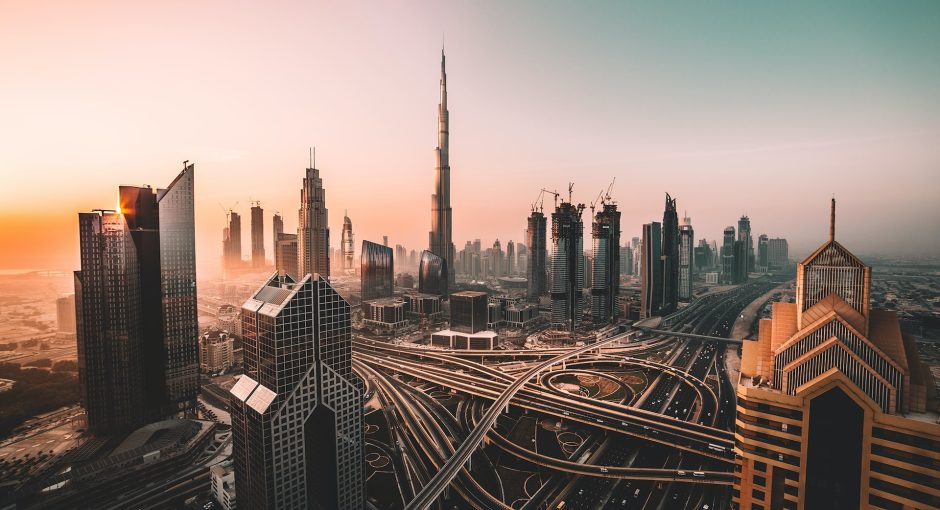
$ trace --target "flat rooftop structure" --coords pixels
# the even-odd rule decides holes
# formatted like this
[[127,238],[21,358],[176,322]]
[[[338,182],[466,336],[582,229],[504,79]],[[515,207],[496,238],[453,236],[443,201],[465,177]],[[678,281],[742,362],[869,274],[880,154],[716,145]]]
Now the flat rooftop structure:
[[435,346],[445,347],[457,349],[478,350],[493,350],[498,344],[499,337],[496,332],[489,330],[479,331],[475,333],[468,333],[447,329],[440,331],[431,334],[431,344]]
[[475,291],[461,291],[450,294],[451,298],[456,297],[474,298],[482,296],[488,296],[487,292]]

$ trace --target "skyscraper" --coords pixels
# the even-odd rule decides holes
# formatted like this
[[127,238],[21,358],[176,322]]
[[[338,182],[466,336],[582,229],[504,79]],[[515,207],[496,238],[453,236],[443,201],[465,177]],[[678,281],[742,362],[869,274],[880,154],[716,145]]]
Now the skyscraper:
[[515,245],[513,241],[509,240],[507,244],[506,253],[506,276],[513,276],[516,271],[516,262]]
[[746,283],[748,278],[747,264],[748,260],[747,251],[747,242],[744,240],[737,240],[733,242],[732,273],[732,279],[731,283],[738,285]]
[[348,216],[348,214],[344,214],[344,219],[341,242],[342,250],[343,270],[349,270],[353,269],[354,249],[354,238],[351,220]]
[[862,508],[940,508],[940,467],[936,461],[940,445],[940,428],[934,415],[926,414],[928,386],[933,385],[926,367],[922,365],[914,339],[902,331],[895,311],[870,309],[871,269],[834,239],[835,203],[833,199],[829,239],[797,266],[796,303],[773,302],[770,319],[760,320],[757,341],[744,341],[737,393],[735,477],[732,505],[740,509],[801,508],[853,509]]
[[527,264],[527,298],[531,301],[538,301],[539,297],[547,291],[546,280],[546,258],[547,254],[546,241],[546,218],[542,212],[533,210],[527,221],[527,236],[526,243],[530,252]]
[[265,263],[264,235],[263,218],[263,210],[259,202],[255,202],[251,209],[251,232],[252,266],[256,268],[264,267]]
[[678,297],[681,302],[689,302],[692,297],[692,287],[694,256],[694,232],[692,227],[690,218],[684,217],[679,229],[679,251],[678,270],[679,274],[678,285]]
[[319,274],[329,279],[330,273],[330,250],[328,212],[325,201],[325,190],[311,151],[311,159],[310,166],[306,171],[301,192],[301,206],[299,210],[298,235],[298,259],[300,274],[295,277],[300,278],[306,274]]
[[278,236],[284,232],[284,225],[282,216],[278,213],[274,213],[272,220],[272,229],[274,245],[273,251],[276,255]]
[[754,271],[755,263],[754,246],[749,217],[746,215],[742,215],[738,222],[738,240],[744,241],[745,267],[747,272],[751,272]]
[[287,509],[325,508],[336,509],[359,509],[364,507],[363,428],[363,383],[352,371],[350,307],[322,275],[307,275],[298,282],[289,277],[272,276],[242,307],[245,373],[231,389],[231,407],[235,480],[239,508],[254,509],[272,508]]
[[771,269],[778,269],[787,266],[789,262],[788,253],[788,244],[787,239],[779,238],[768,239],[768,264]]
[[297,234],[278,233],[275,246],[275,264],[278,274],[282,275],[289,274],[292,278],[297,278],[300,272],[298,257],[298,241]]
[[82,269],[75,274],[80,376],[90,429],[96,432],[110,433],[138,425],[143,420],[154,420],[194,409],[198,388],[198,328],[196,308],[196,288],[193,179],[194,166],[186,163],[183,170],[165,190],[122,185],[119,190],[120,211],[100,211],[79,214]]
[[602,210],[597,213],[592,224],[593,252],[591,300],[592,317],[595,324],[605,323],[615,318],[619,310],[618,302],[620,282],[620,218],[621,214],[615,204],[602,202]]
[[640,318],[648,318],[661,312],[663,294],[661,290],[663,286],[662,259],[661,224],[657,222],[644,224],[641,246],[641,301]]
[[662,242],[663,280],[661,313],[665,315],[671,313],[676,310],[678,299],[679,271],[679,234],[678,219],[675,200],[667,192],[662,227]]
[[726,284],[734,283],[734,255],[735,227],[729,226],[724,229],[723,236],[723,242],[720,254],[721,262],[721,283]]
[[583,311],[584,266],[583,247],[583,226],[581,215],[584,208],[583,204],[575,205],[568,202],[560,202],[552,216],[552,237],[553,245],[551,299],[551,321],[553,325],[573,332],[580,324]]
[[143,378],[143,344],[141,328],[141,302],[137,253],[126,222],[120,212],[108,211],[79,213],[80,253],[81,269],[74,273],[76,304],[77,352],[82,405],[85,410],[88,430],[96,434],[108,434],[134,428],[142,424],[145,418]]
[[241,229],[240,215],[233,211],[228,211],[228,225],[223,231],[223,264],[226,269],[236,269],[242,266],[242,252]]
[[504,275],[505,264],[504,257],[504,253],[502,249],[500,241],[497,238],[494,242],[492,251],[493,255],[492,262],[493,275],[497,277]]
[[448,294],[447,277],[447,262],[441,258],[427,250],[422,252],[419,264],[418,277],[419,285],[418,283],[419,292],[429,294],[445,296]]
[[758,271],[765,272],[768,270],[768,236],[765,234],[761,234],[758,239],[757,252],[757,261],[756,266]]
[[361,266],[360,276],[361,280],[361,297],[362,301],[392,297],[393,293],[394,271],[393,253],[392,248],[365,240],[362,243],[362,248],[360,260]]
[[449,113],[447,105],[447,97],[445,63],[444,53],[442,48],[441,60],[440,99],[438,114],[438,145],[436,149],[435,186],[431,199],[431,230],[429,234],[429,251],[445,260],[447,268],[447,277],[448,285],[452,287],[455,282],[455,268],[453,267],[455,250],[452,240],[452,212],[450,200],[449,132]]

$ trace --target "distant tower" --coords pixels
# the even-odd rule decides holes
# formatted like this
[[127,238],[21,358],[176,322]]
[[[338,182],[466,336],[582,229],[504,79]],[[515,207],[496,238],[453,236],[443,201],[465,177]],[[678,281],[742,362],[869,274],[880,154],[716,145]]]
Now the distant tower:
[[515,249],[515,245],[513,241],[509,240],[507,244],[506,253],[506,276],[513,276],[516,270]]
[[351,220],[348,216],[348,214],[344,214],[344,219],[341,244],[342,244],[343,270],[353,270],[354,246],[354,238]]
[[595,324],[602,324],[616,318],[618,310],[618,297],[620,293],[620,214],[615,203],[602,203],[602,208],[594,218],[594,222],[591,228],[591,236],[594,241],[594,252],[593,275],[591,279],[591,314]]
[[568,202],[561,202],[552,215],[552,234],[553,246],[551,300],[551,320],[552,324],[572,332],[579,326],[583,311],[584,265],[583,248],[583,226],[581,215],[584,206],[580,204],[576,206]]
[[436,149],[435,186],[431,199],[431,230],[429,234],[429,250],[446,261],[448,286],[453,287],[455,280],[455,250],[452,240],[452,212],[450,200],[449,132],[449,112],[447,106],[447,97],[445,63],[444,53],[442,48],[440,91],[440,100],[438,114],[438,145]]
[[236,269],[240,267],[242,262],[242,255],[241,228],[240,215],[233,211],[228,211],[228,225],[223,231],[223,262],[226,269]]
[[546,279],[546,260],[547,256],[546,241],[546,218],[542,212],[533,210],[527,221],[526,243],[529,248],[529,254],[527,266],[527,275],[528,283],[527,298],[531,301],[538,301],[539,297],[547,292]]
[[492,250],[493,256],[492,262],[493,266],[493,274],[497,277],[504,275],[504,253],[502,250],[500,241],[496,239],[493,246]]
[[691,301],[692,295],[692,280],[694,260],[694,232],[689,217],[684,217],[679,229],[679,249],[678,272],[678,301],[687,302]]
[[365,504],[365,478],[363,456],[363,383],[352,371],[350,306],[330,285],[324,277],[307,275],[298,282],[287,276],[274,275],[242,305],[244,356],[244,373],[231,389],[232,455],[239,508],[304,509],[308,508],[361,509]]
[[252,266],[256,268],[264,267],[265,263],[264,233],[263,220],[263,210],[260,202],[255,202],[251,209],[251,235],[252,257]]
[[666,315],[676,310],[678,299],[679,271],[679,236],[678,219],[675,200],[667,192],[662,227],[662,259],[663,263],[662,314]]
[[742,215],[738,222],[738,239],[744,243],[745,263],[746,272],[753,272],[755,269],[755,260],[753,238],[751,234],[751,226],[749,217],[745,215]]
[[720,253],[721,267],[721,283],[728,284],[734,283],[734,255],[735,227],[729,226],[724,229],[723,236],[723,242]]
[[662,306],[663,269],[662,258],[661,224],[657,222],[644,224],[640,252],[641,250],[641,303],[640,318],[647,318],[659,314]]
[[768,272],[768,249],[769,239],[766,234],[761,234],[758,238],[756,267],[759,272]]
[[272,220],[274,247],[274,251],[271,253],[276,253],[278,236],[284,232],[284,228],[283,219],[280,213],[274,213]]
[[330,275],[330,251],[328,213],[325,201],[325,190],[313,157],[312,148],[310,166],[306,170],[301,193],[301,206],[299,210],[298,235],[298,260],[300,272],[299,278],[307,274],[319,274],[328,279]]

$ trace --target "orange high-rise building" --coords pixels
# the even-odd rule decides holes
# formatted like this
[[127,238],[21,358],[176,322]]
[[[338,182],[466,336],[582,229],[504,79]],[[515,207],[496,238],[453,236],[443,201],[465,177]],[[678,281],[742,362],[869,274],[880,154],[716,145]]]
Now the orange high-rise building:
[[913,338],[903,334],[895,312],[870,309],[871,269],[834,239],[835,203],[833,199],[829,240],[798,265],[795,303],[773,303],[771,319],[760,320],[758,340],[744,342],[738,394],[735,440],[736,469],[732,506],[744,510],[815,508],[882,508],[887,509],[940,508],[940,429],[930,373],[920,362]]

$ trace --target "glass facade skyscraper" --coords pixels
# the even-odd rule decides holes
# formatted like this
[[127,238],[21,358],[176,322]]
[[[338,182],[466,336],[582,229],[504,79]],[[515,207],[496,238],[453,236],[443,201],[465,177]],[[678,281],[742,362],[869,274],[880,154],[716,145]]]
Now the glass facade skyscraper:
[[583,312],[584,267],[583,244],[583,224],[581,218],[583,205],[577,206],[567,202],[561,202],[552,215],[552,234],[553,248],[551,296],[551,321],[554,326],[573,332],[580,324]]
[[361,297],[362,301],[392,297],[394,289],[394,271],[393,252],[392,248],[369,241],[363,240],[360,260],[361,266],[360,276],[361,280]]
[[527,298],[531,301],[538,301],[539,297],[545,294],[547,290],[546,279],[547,279],[546,268],[547,251],[546,244],[546,218],[542,212],[533,210],[527,221],[527,236],[526,243],[529,248],[526,272],[527,276]]
[[620,218],[621,214],[613,203],[604,203],[603,208],[595,217],[592,227],[593,249],[593,267],[591,295],[591,309],[594,322],[598,324],[607,322],[615,318],[618,312],[618,301],[620,282]]
[[352,371],[350,306],[323,277],[308,274],[298,282],[287,276],[273,275],[242,307],[242,320],[245,373],[232,388],[231,406],[235,479],[239,508],[254,509],[276,508],[283,509],[361,509],[365,503],[365,485],[363,451],[363,383]]
[[428,294],[446,296],[448,293],[447,270],[447,261],[429,251],[423,251],[419,262],[418,279],[418,286],[419,292]]
[[662,284],[663,280],[662,269],[661,223],[654,222],[643,225],[643,229],[641,245],[641,303],[640,318],[646,318],[657,314],[661,311],[662,299]]

